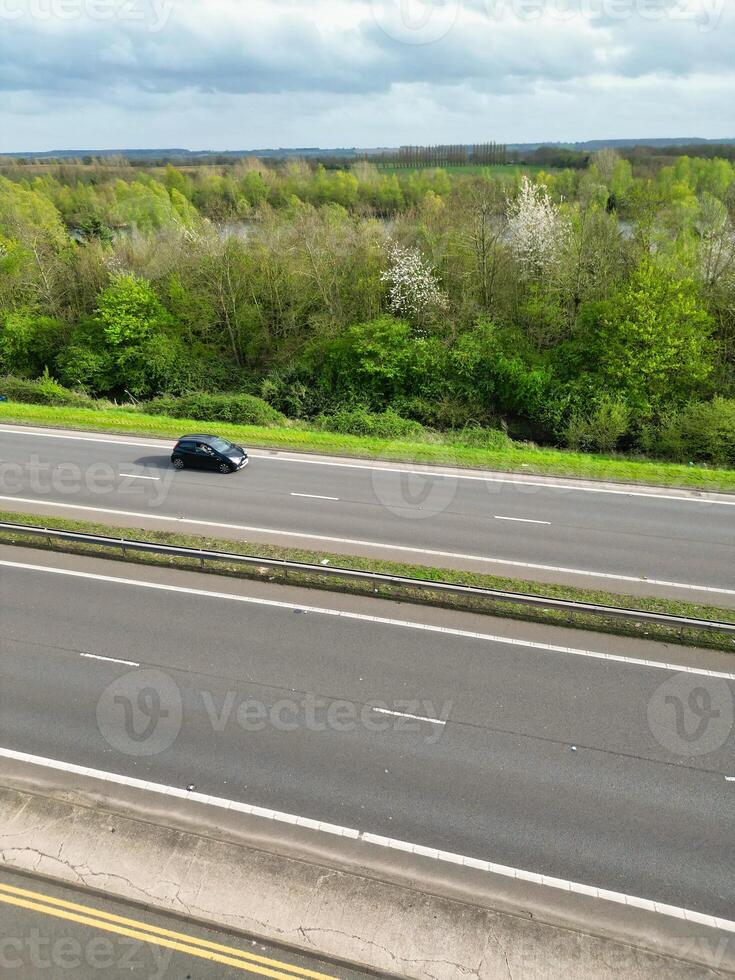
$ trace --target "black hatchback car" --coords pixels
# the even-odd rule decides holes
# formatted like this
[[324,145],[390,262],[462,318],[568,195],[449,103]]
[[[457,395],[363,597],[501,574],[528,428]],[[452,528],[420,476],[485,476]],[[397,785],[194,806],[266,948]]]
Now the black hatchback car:
[[196,434],[181,437],[174,448],[171,458],[173,466],[177,469],[188,467],[215,470],[225,474],[242,468],[248,464],[248,455],[243,448],[214,435]]

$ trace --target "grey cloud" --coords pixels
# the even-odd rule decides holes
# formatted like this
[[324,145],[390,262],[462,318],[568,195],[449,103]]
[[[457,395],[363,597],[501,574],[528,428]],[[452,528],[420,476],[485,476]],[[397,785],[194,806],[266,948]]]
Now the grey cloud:
[[509,142],[626,136],[643,137],[690,135],[717,137],[734,136],[731,93],[735,84],[733,72],[674,80],[652,77],[622,81],[613,78],[530,85],[505,82],[495,91],[479,91],[474,87],[421,84],[396,85],[390,92],[375,94],[286,93],[275,95],[228,95],[183,91],[172,94],[143,93],[138,90],[106,92],[103,98],[58,94],[50,104],[47,94],[10,93],[0,101],[0,151],[66,148],[117,148],[121,146],[189,146],[194,149],[238,149],[264,146],[335,145],[384,145],[490,139]]
[[[730,4],[716,30],[702,33],[693,21],[595,16],[553,19],[541,23],[512,16],[514,0],[468,0],[450,30],[432,44],[407,44],[397,41],[365,5],[353,19],[335,23],[319,13],[319,0],[299,14],[288,0],[271,0],[267,19],[187,18],[177,9],[163,32],[155,33],[136,23],[47,25],[24,20],[0,25],[0,150],[139,145],[247,148],[268,145],[372,145],[490,138],[512,141],[620,136],[693,135],[732,136],[732,51],[735,38],[735,12]],[[575,10],[589,9],[594,0],[572,0]],[[669,14],[681,0],[662,0]]]
[[[735,31],[732,17],[723,19],[718,30],[703,35],[692,22],[666,20],[651,22],[639,17],[553,20],[546,24],[484,14],[471,20],[461,16],[446,36],[431,44],[404,44],[391,37],[369,16],[341,31],[324,32],[305,16],[276,17],[270,23],[208,25],[206,31],[172,17],[166,30],[154,34],[134,24],[75,25],[73,29],[51,31],[29,22],[6,24],[0,36],[0,90],[103,95],[116,89],[152,94],[194,91],[233,94],[273,94],[281,92],[379,93],[404,84],[454,85],[467,84],[479,90],[495,91],[609,73],[631,78],[662,72],[684,75],[694,72],[715,72],[729,67]],[[490,10],[497,13],[496,0],[488,0]]]

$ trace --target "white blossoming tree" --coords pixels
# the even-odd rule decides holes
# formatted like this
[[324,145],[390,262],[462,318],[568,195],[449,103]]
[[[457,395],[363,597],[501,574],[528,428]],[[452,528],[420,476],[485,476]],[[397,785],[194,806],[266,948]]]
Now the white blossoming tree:
[[508,201],[507,211],[509,242],[527,274],[539,276],[550,270],[559,260],[564,244],[567,228],[559,208],[551,199],[545,186],[531,181],[524,175],[517,197]]
[[441,287],[430,265],[417,248],[405,247],[393,243],[388,248],[389,266],[381,275],[381,281],[389,283],[389,303],[391,311],[396,315],[404,317],[418,326],[424,325],[426,320],[448,308],[448,297]]
[[699,235],[700,275],[707,289],[713,290],[719,287],[731,288],[735,283],[735,227],[724,204],[709,194],[705,194],[699,202],[700,212],[695,227]]

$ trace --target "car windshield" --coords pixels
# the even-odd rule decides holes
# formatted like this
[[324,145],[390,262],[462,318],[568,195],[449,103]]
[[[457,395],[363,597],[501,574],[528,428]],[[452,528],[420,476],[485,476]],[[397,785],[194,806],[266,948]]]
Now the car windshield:
[[216,451],[222,453],[229,453],[236,449],[234,445],[224,439],[217,438],[210,440],[208,444]]

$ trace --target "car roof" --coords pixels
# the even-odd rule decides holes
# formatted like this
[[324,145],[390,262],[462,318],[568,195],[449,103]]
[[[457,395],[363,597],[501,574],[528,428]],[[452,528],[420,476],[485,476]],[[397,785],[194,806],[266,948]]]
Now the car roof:
[[[179,437],[178,442],[185,441],[197,441],[202,443],[209,444],[221,438],[215,435],[209,434],[190,434]],[[229,440],[221,440],[225,442]]]

